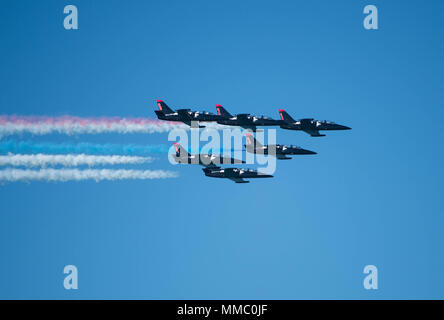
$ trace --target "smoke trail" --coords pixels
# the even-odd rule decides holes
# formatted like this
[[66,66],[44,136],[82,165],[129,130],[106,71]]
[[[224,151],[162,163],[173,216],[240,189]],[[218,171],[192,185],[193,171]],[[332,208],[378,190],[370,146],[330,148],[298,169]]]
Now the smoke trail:
[[20,169],[7,169],[3,170],[0,170],[0,182],[19,182],[36,181],[59,182],[73,181],[94,180],[97,182],[106,180],[147,179],[156,179],[175,178],[179,176],[176,172],[159,170],[131,170],[91,169],[80,170],[78,169],[42,169],[38,170]]
[[75,155],[71,154],[65,155],[52,155],[38,154],[34,155],[14,154],[7,154],[9,155],[0,156],[0,166],[16,166],[37,167],[41,167],[61,165],[70,167],[84,165],[90,166],[103,165],[130,164],[138,164],[152,162],[153,158],[149,157],[127,156],[112,155],[108,156],[87,155],[83,154]]
[[97,144],[80,142],[82,143],[63,143],[41,142],[6,140],[4,141],[0,141],[0,154],[6,154],[10,153],[21,154],[25,153],[32,154],[46,153],[55,154],[71,154],[80,153],[106,155],[146,155],[164,153],[168,153],[170,146],[168,145],[150,145],[128,144]]
[[44,116],[14,116],[2,115],[0,118],[0,138],[4,136],[17,134],[30,133],[36,135],[41,135],[53,133],[61,133],[70,135],[79,134],[116,133],[159,133],[168,131],[179,128],[189,128],[183,124],[144,118],[125,118],[111,117],[89,118],[83,118],[71,116],[50,117]]

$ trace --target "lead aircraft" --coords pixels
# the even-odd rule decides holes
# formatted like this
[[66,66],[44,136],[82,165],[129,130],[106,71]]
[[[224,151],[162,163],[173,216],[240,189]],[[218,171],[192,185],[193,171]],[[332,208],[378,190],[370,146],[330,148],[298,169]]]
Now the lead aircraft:
[[326,135],[324,134],[320,134],[318,130],[350,130],[351,128],[346,126],[340,125],[330,121],[322,120],[315,120],[312,118],[307,118],[303,119],[295,120],[283,109],[279,109],[279,113],[281,118],[281,122],[280,127],[284,129],[304,131],[313,137],[321,137]]

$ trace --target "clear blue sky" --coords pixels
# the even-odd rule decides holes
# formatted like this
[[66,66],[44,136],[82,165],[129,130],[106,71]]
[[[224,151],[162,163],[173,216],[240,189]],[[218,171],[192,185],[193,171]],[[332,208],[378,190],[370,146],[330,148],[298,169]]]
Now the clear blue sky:
[[[214,103],[221,103],[234,113],[249,112],[277,117],[277,109],[283,107],[295,117],[312,117],[331,120],[352,127],[352,131],[327,133],[327,138],[312,138],[300,132],[278,131],[278,143],[296,144],[319,154],[280,162],[274,178],[243,185],[204,177],[199,167],[173,167],[163,158],[153,165],[180,173],[179,179],[144,181],[43,183],[13,183],[0,185],[0,298],[48,298],[247,299],[350,298],[354,299],[395,298],[444,298],[443,215],[443,142],[444,3],[437,1],[245,1],[44,1],[1,1],[0,6],[0,105],[2,114],[154,117],[155,99],[162,98],[172,106],[189,106],[214,112]],[[30,139],[74,142],[158,144],[167,143],[167,134],[107,135],[93,136],[44,136]],[[79,10],[79,31],[66,31],[63,27],[63,5],[76,4]],[[63,287],[63,266],[74,263],[79,269],[79,291],[66,291]],[[379,31],[368,31],[363,28],[363,7],[373,3],[379,8]],[[379,271],[379,291],[367,291],[362,287],[364,265],[375,264]]]

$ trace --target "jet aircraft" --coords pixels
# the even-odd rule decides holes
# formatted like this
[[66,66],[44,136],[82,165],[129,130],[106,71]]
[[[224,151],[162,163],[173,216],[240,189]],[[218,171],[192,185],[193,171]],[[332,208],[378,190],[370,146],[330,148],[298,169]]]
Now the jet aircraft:
[[206,176],[217,178],[226,178],[231,180],[237,183],[249,183],[249,181],[243,178],[271,178],[274,176],[262,173],[255,170],[248,169],[232,168],[215,168],[207,167],[202,169]]
[[233,126],[239,126],[246,129],[256,132],[258,126],[279,126],[282,121],[262,116],[260,117],[253,116],[249,114],[238,114],[235,116],[232,115],[222,106],[217,103],[216,107],[219,118],[216,120],[218,124]]
[[[246,137],[247,143],[245,146],[247,152],[252,153],[264,155],[272,155],[281,160],[293,159],[288,155],[308,155],[317,154],[315,152],[291,145],[291,146],[276,144],[278,145],[265,145],[265,146],[255,139],[253,135],[247,132]],[[275,154],[272,152],[268,152],[271,150],[275,150]]]
[[240,164],[245,163],[245,161],[221,155],[205,154],[190,154],[178,143],[174,143],[174,148],[175,146],[176,152],[174,156],[173,154],[173,158],[177,163],[186,164],[198,164],[207,167],[215,168],[219,168],[219,165],[224,164]]
[[326,135],[324,134],[320,134],[318,130],[350,130],[351,128],[346,126],[340,125],[330,121],[325,121],[315,120],[312,118],[300,119],[296,121],[283,109],[279,109],[281,120],[280,127],[284,129],[293,130],[298,130],[303,131],[307,133],[313,137],[321,137]]
[[191,111],[191,109],[179,109],[175,111],[170,108],[165,102],[161,100],[157,100],[157,103],[159,110],[155,110],[158,119],[162,120],[171,121],[182,122],[192,127],[204,128],[204,126],[200,126],[197,122],[213,122],[220,118],[218,115],[209,112]]

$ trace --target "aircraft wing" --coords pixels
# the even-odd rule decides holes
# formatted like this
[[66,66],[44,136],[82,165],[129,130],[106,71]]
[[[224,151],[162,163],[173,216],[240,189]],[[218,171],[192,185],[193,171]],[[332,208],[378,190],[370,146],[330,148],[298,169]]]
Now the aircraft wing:
[[[197,124],[197,121],[193,120],[193,119],[189,113],[189,110],[187,109],[179,109],[178,111],[177,109],[178,116],[180,120],[181,121],[191,127],[196,127],[194,126],[193,126],[192,122],[194,122]],[[204,126],[201,126],[197,125],[197,127],[200,128],[204,128]]]
[[324,134],[320,134],[318,130],[302,130],[305,132],[309,134],[313,137],[321,137],[325,136]]
[[218,165],[225,164],[237,164],[246,163],[243,160],[230,157],[228,157],[221,155],[204,154],[200,154],[201,163],[200,164],[207,167],[213,167],[220,168],[220,166]]
[[235,182],[236,183],[249,183],[249,181],[247,181],[241,178],[228,178],[231,180]]
[[238,120],[245,121],[251,121],[250,116],[250,114],[237,114],[236,116]]
[[276,155],[277,159],[284,160],[293,159],[290,157],[285,156],[287,155],[282,154],[278,154]]
[[186,109],[180,109],[178,110],[177,111],[178,115],[180,120],[181,121],[190,126],[191,126],[191,121],[192,119],[190,115]]
[[228,174],[232,174],[236,171],[238,170],[234,168],[226,168],[225,167],[224,172]]
[[245,125],[241,125],[242,128],[253,131],[254,132],[256,132],[257,131],[256,126],[252,125],[252,126]]
[[222,164],[228,163],[231,164],[237,164],[246,163],[246,162],[240,159],[232,158],[233,157],[220,156],[219,161]]

